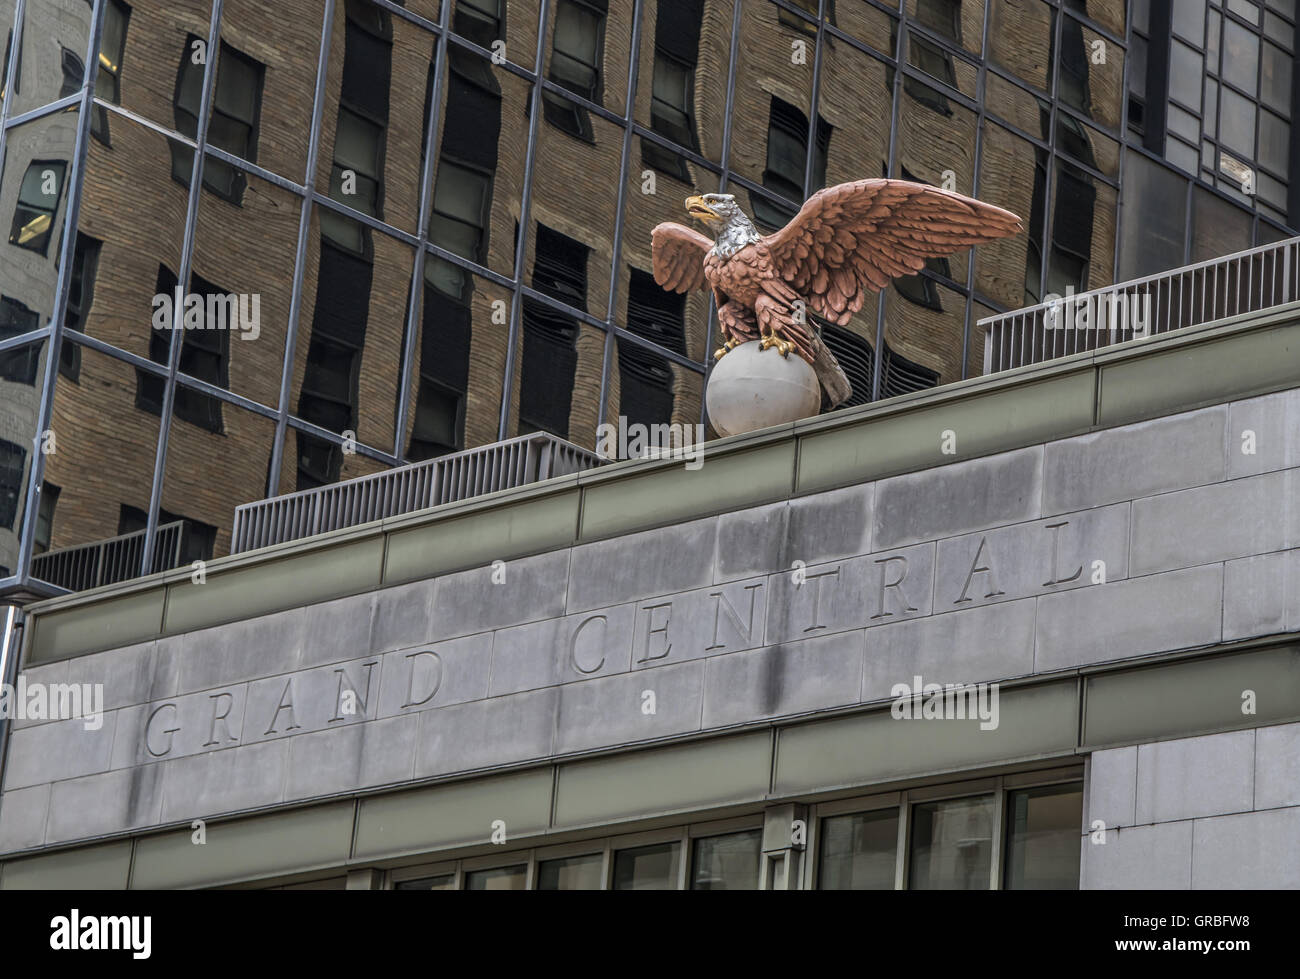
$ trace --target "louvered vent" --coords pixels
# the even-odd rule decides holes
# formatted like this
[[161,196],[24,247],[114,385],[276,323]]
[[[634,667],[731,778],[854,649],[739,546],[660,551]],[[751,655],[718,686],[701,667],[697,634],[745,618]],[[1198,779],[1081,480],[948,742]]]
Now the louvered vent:
[[441,505],[596,467],[601,461],[596,454],[547,433],[535,433],[367,476],[244,505],[236,509],[231,553],[239,553]]

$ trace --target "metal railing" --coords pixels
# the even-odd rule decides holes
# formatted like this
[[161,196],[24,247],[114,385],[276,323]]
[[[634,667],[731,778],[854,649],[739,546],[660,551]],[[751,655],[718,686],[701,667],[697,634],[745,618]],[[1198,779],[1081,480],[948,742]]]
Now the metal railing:
[[[71,591],[79,591],[132,579],[140,575],[146,531],[141,530],[92,543],[46,551],[32,558],[31,571],[32,577]],[[181,557],[185,520],[180,520],[158,526],[155,539],[153,571],[170,570],[178,566]]]
[[231,553],[239,553],[428,508],[595,467],[602,461],[596,454],[546,433],[534,433],[363,477],[239,506],[236,510]]
[[1300,265],[1300,238],[1294,238],[1218,258],[978,320],[985,331],[984,374],[988,374],[1137,338],[1158,334],[1285,304],[1300,299],[1296,273]]

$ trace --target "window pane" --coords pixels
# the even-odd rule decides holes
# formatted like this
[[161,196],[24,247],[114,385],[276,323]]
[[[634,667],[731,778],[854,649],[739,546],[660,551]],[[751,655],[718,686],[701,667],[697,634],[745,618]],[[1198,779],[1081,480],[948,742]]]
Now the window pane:
[[613,889],[675,889],[677,885],[680,843],[671,842],[619,851],[615,856]]
[[1259,148],[1259,163],[1279,174],[1284,175],[1288,173],[1290,133],[1290,125],[1270,112],[1262,111],[1260,117]]
[[693,849],[691,888],[699,890],[755,890],[758,883],[762,830],[752,831],[695,839]]
[[1128,184],[1121,236],[1122,240],[1120,280],[1124,280],[1179,266],[1183,262],[1186,200],[1186,182],[1167,169],[1139,154],[1130,152],[1127,161],[1126,178]]
[[991,795],[914,805],[912,811],[910,881],[910,889],[987,889],[990,884],[990,869],[994,799]]
[[[456,218],[478,227],[482,225],[484,201],[488,193],[488,178],[484,175],[443,161],[439,169],[435,190],[435,211]],[[479,257],[471,253],[465,256],[473,259]]]
[[[94,5],[76,0],[29,0],[25,7],[21,46],[15,71],[14,101],[9,110],[10,118],[56,100],[69,91],[79,88],[84,79],[84,65],[81,60],[89,42]],[[0,36],[7,36],[13,25],[11,16],[0,28]],[[74,60],[64,62],[63,51],[74,53]]]
[[1189,261],[1197,262],[1232,254],[1250,247],[1251,216],[1249,212],[1218,196],[1197,186],[1193,194],[1192,224]]
[[218,78],[216,94],[216,108],[251,125],[256,113],[259,73],[255,67],[227,48],[222,50],[218,71]]
[[1224,86],[1221,93],[1222,107],[1220,118],[1220,141],[1235,153],[1247,160],[1255,159],[1254,147],[1256,104]]
[[1180,0],[1172,5],[1172,26],[1175,31],[1190,42],[1199,45],[1204,27],[1205,0]]
[[454,874],[447,874],[431,877],[421,878],[397,882],[394,886],[394,890],[454,890]]
[[1259,42],[1258,35],[1235,22],[1228,20],[1224,26],[1224,53],[1222,74],[1224,79],[1251,95],[1255,94],[1259,54]]
[[597,62],[600,19],[595,13],[567,0],[560,0],[556,14],[554,41],[554,49],[589,66],[595,66]]
[[[335,162],[344,168],[353,169],[366,176],[374,177],[378,175],[379,147],[383,132],[381,127],[344,108],[340,108],[335,148]],[[344,199],[342,203],[352,203]]]
[[1201,94],[1203,72],[1202,55],[1175,40],[1172,44],[1170,72],[1170,96],[1190,107],[1196,108]]
[[472,872],[466,874],[465,890],[521,890],[525,888],[526,865],[521,864],[513,866]]
[[1009,889],[1077,889],[1079,885],[1082,799],[1082,785],[1071,784],[1010,792],[1007,798],[1006,876],[1004,885]]
[[539,890],[601,890],[601,880],[602,854],[596,853],[539,862],[537,886]]
[[1291,114],[1291,74],[1292,56],[1271,44],[1265,44],[1262,72],[1263,102],[1270,107],[1287,115]]
[[895,872],[898,823],[898,810],[894,808],[829,818],[822,821],[822,837],[820,848],[819,885],[820,889],[893,889],[895,885]]

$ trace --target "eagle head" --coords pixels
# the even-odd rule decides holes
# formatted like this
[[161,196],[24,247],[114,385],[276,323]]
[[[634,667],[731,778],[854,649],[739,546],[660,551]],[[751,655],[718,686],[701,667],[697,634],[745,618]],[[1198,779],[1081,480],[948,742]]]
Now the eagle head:
[[733,194],[709,193],[686,198],[685,205],[688,214],[708,227],[713,233],[715,240],[714,252],[727,259],[738,250],[759,240],[760,236],[752,222],[736,202]]
[[716,232],[727,226],[737,217],[747,220],[736,201],[734,195],[728,194],[711,193],[689,197],[685,201],[685,207],[689,215],[707,225]]

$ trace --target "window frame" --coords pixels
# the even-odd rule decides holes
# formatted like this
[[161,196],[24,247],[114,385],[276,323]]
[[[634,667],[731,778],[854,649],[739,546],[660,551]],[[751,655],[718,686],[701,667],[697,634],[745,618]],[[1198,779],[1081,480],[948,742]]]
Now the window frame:
[[[67,180],[69,164],[67,160],[49,159],[34,159],[28,165],[19,184],[8,242],[12,246],[37,253],[43,257],[48,257],[50,243],[54,236],[57,215],[63,202]],[[19,225],[19,208],[44,214],[48,211],[43,205],[33,205],[23,201],[22,188],[31,172],[53,167],[59,168],[60,175],[53,205],[48,209],[49,225],[45,230],[34,236],[32,242],[22,243],[16,239],[23,227]]]
[[[679,856],[673,890],[689,890],[693,871],[694,843],[696,839],[757,830],[762,833],[765,819],[763,810],[754,813],[720,820],[709,820],[625,834],[600,836],[565,843],[522,848],[505,853],[479,853],[460,858],[412,865],[387,871],[383,887],[391,891],[398,883],[430,877],[453,875],[453,890],[464,890],[467,873],[526,864],[525,890],[537,890],[541,863],[554,859],[598,854],[602,855],[600,891],[612,890],[615,856],[620,851],[668,843],[677,843]],[[760,849],[760,876],[762,854]]]
[[[224,152],[253,164],[256,160],[265,85],[266,65],[230,44],[222,37],[218,46],[208,124],[208,134],[212,129],[213,120],[218,117],[248,128],[248,135],[242,150],[234,150],[219,145],[209,137],[206,141]],[[220,108],[222,68],[228,55],[254,72],[253,114],[251,121],[243,120]],[[172,100],[175,129],[186,139],[198,142],[198,116],[180,101],[187,73],[194,69],[201,69],[199,107],[201,111],[203,88],[207,81],[208,60],[199,65],[193,62],[193,45],[195,41],[207,42],[196,35],[187,34]],[[203,164],[203,187],[230,203],[241,207],[247,181],[243,172],[235,166],[205,153]],[[172,158],[172,178],[188,188],[189,172],[183,176],[178,170],[178,164],[187,159],[192,167],[195,146],[169,139]],[[211,178],[215,167],[219,173],[229,171],[230,179],[226,184],[219,184]],[[181,125],[182,114],[193,121],[189,126]]]
[[1007,795],[1014,790],[1072,784],[1086,785],[1084,765],[1078,762],[1069,764],[938,783],[903,790],[865,795],[811,804],[807,816],[809,835],[800,881],[800,889],[818,889],[820,884],[824,818],[895,808],[898,813],[898,838],[895,848],[895,890],[909,890],[911,867],[912,808],[915,804],[944,801],[993,794],[988,890],[1004,890],[1007,829]]

